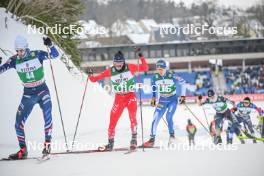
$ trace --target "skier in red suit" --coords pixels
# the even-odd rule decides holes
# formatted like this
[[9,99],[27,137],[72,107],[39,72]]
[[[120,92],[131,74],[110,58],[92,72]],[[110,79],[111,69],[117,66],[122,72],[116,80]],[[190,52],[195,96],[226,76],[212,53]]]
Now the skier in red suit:
[[115,129],[117,123],[124,109],[127,108],[128,110],[131,126],[132,138],[130,144],[130,149],[135,149],[137,146],[137,122],[136,118],[137,110],[137,101],[135,93],[135,73],[140,72],[144,72],[148,71],[148,65],[143,55],[140,52],[138,55],[140,58],[141,64],[138,65],[134,64],[129,64],[125,62],[124,55],[120,51],[115,54],[113,61],[113,66],[107,69],[100,74],[96,76],[90,74],[89,79],[93,82],[95,82],[103,79],[109,77],[111,78],[112,85],[115,92],[115,98],[113,106],[110,115],[110,122],[108,130],[108,144],[102,147],[99,147],[99,150],[105,150],[109,151],[113,150],[114,145]]

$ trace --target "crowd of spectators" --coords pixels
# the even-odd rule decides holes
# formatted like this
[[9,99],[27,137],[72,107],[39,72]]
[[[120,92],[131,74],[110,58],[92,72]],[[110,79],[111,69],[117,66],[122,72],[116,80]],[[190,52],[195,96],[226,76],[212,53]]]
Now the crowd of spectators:
[[227,89],[225,93],[228,94],[234,94],[253,93],[264,93],[264,65],[260,66],[252,66],[248,67],[244,70],[241,68],[234,68],[236,69],[226,68],[224,69],[224,73],[226,81]]

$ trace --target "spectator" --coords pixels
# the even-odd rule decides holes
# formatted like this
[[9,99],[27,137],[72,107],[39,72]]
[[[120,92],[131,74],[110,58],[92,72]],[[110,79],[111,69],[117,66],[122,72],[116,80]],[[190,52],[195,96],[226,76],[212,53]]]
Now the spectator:
[[188,134],[189,146],[193,145],[191,144],[195,145],[195,135],[197,130],[195,125],[193,124],[192,123],[190,119],[188,119],[188,123],[186,127],[186,130]]

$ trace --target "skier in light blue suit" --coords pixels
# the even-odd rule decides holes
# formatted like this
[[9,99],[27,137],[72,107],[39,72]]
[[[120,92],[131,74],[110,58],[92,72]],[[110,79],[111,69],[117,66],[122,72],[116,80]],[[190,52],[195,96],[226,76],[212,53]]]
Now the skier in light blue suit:
[[[166,119],[168,127],[170,138],[170,140],[175,138],[174,132],[174,128],[173,117],[177,108],[178,102],[183,103],[185,102],[185,94],[186,90],[185,83],[187,82],[180,77],[175,74],[175,72],[167,70],[166,62],[163,60],[159,60],[156,64],[156,68],[158,73],[155,74],[152,79],[152,87],[153,97],[151,102],[151,106],[156,107],[156,109],[154,113],[154,116],[151,127],[151,132],[149,141],[148,141],[144,143],[144,147],[153,147],[155,142],[155,138],[157,131],[157,129],[159,122],[165,113],[166,111]],[[157,92],[159,95],[159,100],[157,106],[156,104],[157,96]],[[181,90],[180,91],[180,99],[179,96],[178,90]],[[178,89],[178,84],[180,88],[181,89]]]

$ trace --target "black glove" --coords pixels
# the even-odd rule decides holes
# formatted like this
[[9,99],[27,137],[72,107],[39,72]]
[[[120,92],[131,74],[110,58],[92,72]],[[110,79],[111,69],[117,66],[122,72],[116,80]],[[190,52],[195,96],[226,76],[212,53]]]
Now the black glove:
[[154,107],[156,106],[156,98],[152,98],[151,102],[151,106]]
[[232,109],[231,107],[231,112],[233,113],[237,111],[237,107],[233,107]]
[[0,57],[0,66],[2,62],[2,57]]
[[141,51],[141,49],[137,47],[135,47],[134,50],[137,54],[138,53],[139,58],[140,57],[143,57],[143,54],[139,51]]
[[52,45],[52,42],[50,38],[48,37],[44,38],[46,37],[43,37],[44,46],[45,45],[49,47],[53,46]]
[[198,100],[202,100],[202,95],[199,95],[198,98]]
[[181,104],[185,103],[185,96],[180,96],[179,103]]
[[92,76],[93,75],[93,71],[90,67],[88,70],[88,76]]

